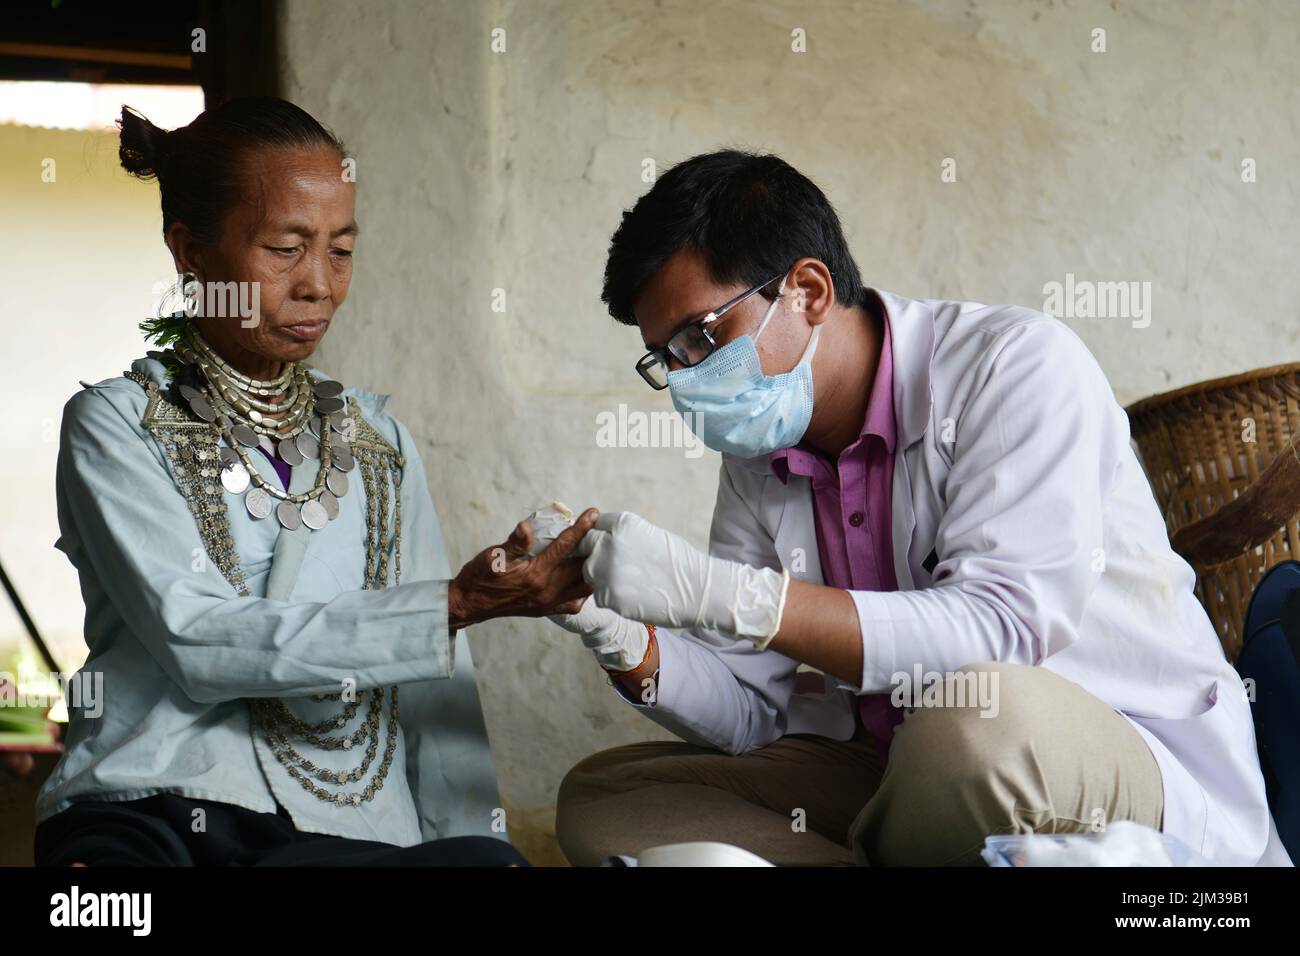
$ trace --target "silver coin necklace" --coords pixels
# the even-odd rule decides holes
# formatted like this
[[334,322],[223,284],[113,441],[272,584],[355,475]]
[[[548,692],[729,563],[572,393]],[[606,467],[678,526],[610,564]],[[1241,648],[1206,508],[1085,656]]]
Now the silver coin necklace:
[[[304,366],[288,362],[275,379],[259,380],[242,374],[226,363],[192,326],[175,346],[175,353],[189,372],[175,389],[196,418],[217,425],[227,445],[220,449],[220,484],[231,495],[242,495],[244,508],[257,521],[274,515],[281,526],[292,531],[304,526],[313,531],[322,529],[339,515],[339,501],[349,490],[348,473],[356,468],[356,460],[345,437],[356,424],[346,413],[342,384],[334,380],[314,380]],[[261,444],[294,468],[310,460],[320,461],[316,481],[308,492],[291,494],[261,476],[250,460],[250,451]]]

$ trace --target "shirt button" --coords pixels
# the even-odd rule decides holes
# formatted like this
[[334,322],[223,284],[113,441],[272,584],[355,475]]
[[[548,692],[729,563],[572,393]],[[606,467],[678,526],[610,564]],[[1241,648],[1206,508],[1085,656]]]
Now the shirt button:
[[854,511],[849,518],[849,522],[853,527],[857,527],[861,526],[864,520],[864,515],[859,511]]

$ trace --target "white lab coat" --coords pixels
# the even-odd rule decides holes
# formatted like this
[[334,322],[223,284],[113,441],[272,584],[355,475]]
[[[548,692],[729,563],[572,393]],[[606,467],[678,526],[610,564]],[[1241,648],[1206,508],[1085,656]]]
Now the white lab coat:
[[[860,616],[865,665],[857,686],[801,670],[794,660],[712,632],[660,632],[659,696],[645,714],[690,741],[737,754],[763,746],[787,733],[813,733],[844,741],[853,731],[852,691],[874,693],[892,690],[891,676],[919,664],[929,673],[987,659],[1043,666],[1079,684],[1127,718],[1151,747],[1164,778],[1165,830],[1220,865],[1290,864],[1269,813],[1245,690],[1193,591],[1194,571],[1170,548],[1164,523],[1130,441],[1128,421],[1093,356],[1072,330],[1058,320],[1026,308],[898,297],[878,291],[890,315],[897,441],[892,487],[892,537],[898,592],[851,592]],[[770,473],[766,458],[743,460],[724,455],[710,541],[710,553],[758,566],[789,569],[795,578],[821,583],[810,480],[793,474],[786,485]]]

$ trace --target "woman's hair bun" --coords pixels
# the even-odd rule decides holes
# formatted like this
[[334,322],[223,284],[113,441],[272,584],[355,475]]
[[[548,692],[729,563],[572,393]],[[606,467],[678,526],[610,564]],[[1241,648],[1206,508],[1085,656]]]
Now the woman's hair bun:
[[124,105],[117,124],[120,130],[119,158],[122,167],[133,176],[145,180],[158,178],[166,161],[169,139],[172,134],[156,126],[134,109]]
[[230,210],[242,201],[249,186],[244,168],[247,155],[253,150],[314,150],[324,148],[346,155],[338,138],[302,109],[285,100],[273,97],[258,96],[231,99],[203,111],[189,123],[169,132],[158,127],[134,109],[123,105],[118,125],[120,132],[119,158],[122,167],[135,178],[159,181],[163,237],[176,222],[184,225],[199,244],[212,245],[219,241],[223,223]]

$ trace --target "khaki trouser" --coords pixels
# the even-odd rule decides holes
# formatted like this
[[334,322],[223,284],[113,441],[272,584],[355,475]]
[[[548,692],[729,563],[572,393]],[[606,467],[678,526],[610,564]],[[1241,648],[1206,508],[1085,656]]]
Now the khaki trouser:
[[959,667],[959,672],[986,672],[987,686],[996,688],[996,716],[984,717],[980,706],[923,706],[907,711],[892,740],[887,767],[882,774],[876,743],[860,726],[853,740],[841,742],[813,735],[790,734],[762,748],[737,756],[678,742],[640,743],[600,752],[578,763],[564,778],[558,796],[557,833],[563,851],[574,865],[595,865],[611,854],[634,854],[656,845],[705,840],[736,844],[780,865],[980,865],[984,837],[995,834],[1088,832],[1114,820],[1131,820],[1159,829],[1163,822],[1163,785],[1157,762],[1142,737],[1120,714],[1073,682],[1040,667],[990,662]]

